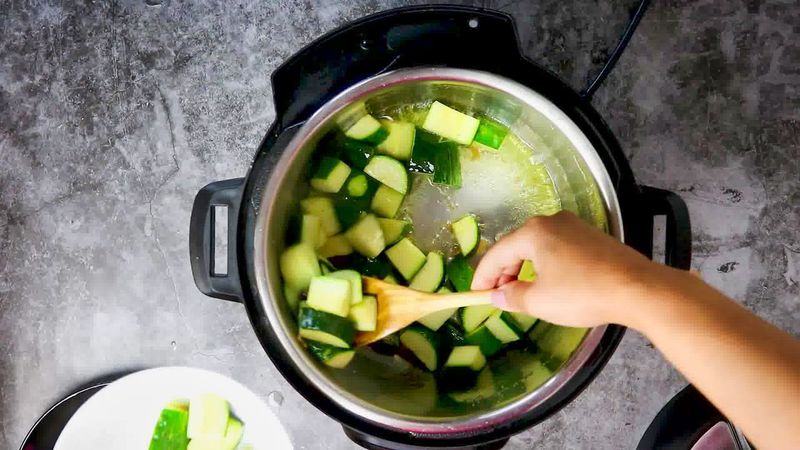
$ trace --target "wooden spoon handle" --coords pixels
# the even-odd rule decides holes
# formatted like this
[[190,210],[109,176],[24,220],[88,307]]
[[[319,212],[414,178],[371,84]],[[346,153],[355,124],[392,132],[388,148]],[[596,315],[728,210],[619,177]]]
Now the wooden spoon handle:
[[450,308],[470,306],[491,304],[491,294],[495,291],[491,290],[484,290],[480,291],[472,291],[457,293],[431,295],[431,296],[419,305],[432,312]]

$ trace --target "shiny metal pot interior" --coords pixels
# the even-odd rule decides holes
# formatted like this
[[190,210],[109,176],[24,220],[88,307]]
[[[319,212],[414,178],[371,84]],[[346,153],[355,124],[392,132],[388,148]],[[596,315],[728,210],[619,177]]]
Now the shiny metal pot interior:
[[535,151],[535,159],[546,166],[564,209],[571,210],[623,240],[623,231],[619,203],[607,171],[588,139],[567,116],[545,97],[518,83],[490,73],[452,68],[416,68],[395,71],[368,79],[344,91],[322,107],[298,130],[279,159],[261,196],[254,238],[255,280],[267,319],[279,341],[271,345],[281,345],[290,359],[308,381],[341,407],[366,420],[383,426],[416,433],[480,432],[501,423],[515,419],[535,409],[565,385],[585,363],[598,346],[606,330],[605,326],[591,329],[572,356],[544,385],[504,402],[467,411],[451,412],[433,411],[420,400],[433,385],[432,378],[420,372],[413,376],[397,361],[376,356],[357,357],[352,366],[344,370],[331,369],[318,364],[303,348],[297,337],[296,322],[284,300],[277,258],[283,249],[288,217],[304,194],[300,181],[307,173],[308,164],[316,143],[330,129],[365,104],[376,115],[407,105],[439,99],[463,111],[487,115],[510,126],[513,133]]

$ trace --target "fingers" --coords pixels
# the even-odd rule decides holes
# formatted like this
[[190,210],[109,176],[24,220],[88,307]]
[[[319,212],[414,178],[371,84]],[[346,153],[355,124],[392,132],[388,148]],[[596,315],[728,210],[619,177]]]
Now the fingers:
[[[496,286],[501,286],[516,280],[517,278],[516,274],[512,275],[503,273],[505,274],[501,275],[496,284]],[[519,270],[517,270],[517,274],[519,273]]]
[[513,312],[519,312],[530,313],[531,309],[532,298],[534,293],[535,287],[534,283],[517,281],[513,281],[502,286],[493,293],[491,298],[494,305],[503,310]]
[[503,238],[490,248],[480,261],[474,275],[471,288],[475,290],[491,289],[503,282],[507,282],[517,275],[521,266],[522,262],[531,251],[532,242],[529,238],[529,234],[520,229]]

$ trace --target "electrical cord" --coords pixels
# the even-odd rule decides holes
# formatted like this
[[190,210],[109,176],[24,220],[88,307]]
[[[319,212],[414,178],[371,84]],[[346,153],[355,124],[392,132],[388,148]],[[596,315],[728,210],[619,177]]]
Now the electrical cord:
[[580,94],[583,99],[590,100],[596,91],[614,68],[617,62],[629,43],[651,0],[640,0],[639,4],[635,12],[631,16],[628,23],[615,48],[609,56],[604,66],[595,77]]

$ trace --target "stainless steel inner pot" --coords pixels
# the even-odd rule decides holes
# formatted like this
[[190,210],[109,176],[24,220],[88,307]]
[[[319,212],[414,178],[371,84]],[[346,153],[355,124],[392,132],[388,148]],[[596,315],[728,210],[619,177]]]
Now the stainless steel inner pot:
[[293,363],[311,383],[345,409],[375,424],[415,433],[431,433],[478,432],[517,418],[531,411],[564,386],[595,350],[606,330],[605,325],[590,330],[579,347],[554,376],[538,388],[501,403],[481,406],[467,411],[441,412],[428,407],[430,390],[435,389],[432,376],[410,369],[398,360],[373,354],[361,355],[345,370],[330,369],[316,362],[298,341],[296,322],[284,300],[277,258],[283,249],[288,217],[304,194],[300,181],[306,175],[310,157],[319,139],[336,124],[350,120],[354,112],[365,105],[375,114],[398,111],[406,105],[423,103],[438,99],[470,114],[485,114],[511,127],[513,133],[528,146],[535,150],[532,161],[544,164],[555,186],[563,209],[571,210],[621,240],[623,236],[622,221],[617,197],[606,169],[590,142],[570,118],[542,95],[514,81],[485,72],[446,68],[416,68],[395,71],[371,78],[350,87],[319,109],[297,132],[278,161],[262,194],[254,244],[256,283],[268,320]]

